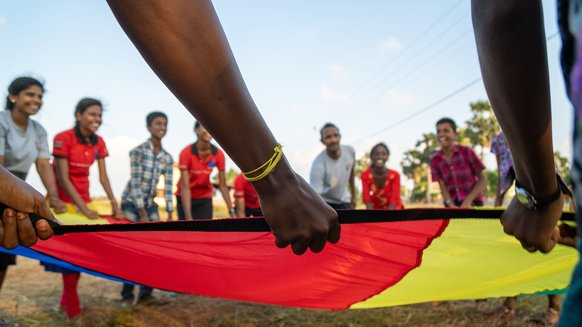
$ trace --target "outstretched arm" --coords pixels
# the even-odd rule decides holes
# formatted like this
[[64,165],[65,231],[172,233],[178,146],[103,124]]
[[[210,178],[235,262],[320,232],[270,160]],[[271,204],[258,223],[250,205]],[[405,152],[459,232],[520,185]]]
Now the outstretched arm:
[[[124,30],[153,70],[185,106],[208,130],[243,171],[250,171],[261,165],[270,157],[277,142],[256,107],[246,87],[210,0],[193,1],[187,0],[164,1],[146,0],[108,0],[109,5]],[[314,253],[322,250],[327,240],[334,242],[339,240],[340,227],[335,211],[325,204],[301,177],[292,170],[284,157],[274,171],[261,180],[252,183],[260,197],[264,214],[276,238],[277,246],[284,247],[291,244],[294,252],[301,255],[309,246]]]
[[[517,180],[523,187],[538,198],[543,198],[555,192],[558,187],[554,170],[550,99],[545,37],[541,2],[532,0],[506,0],[500,1],[472,0],[472,14],[478,53],[484,82],[491,103],[512,152]],[[502,216],[502,222],[505,232],[516,236],[527,250],[547,252],[556,244],[559,234],[556,224],[562,212],[562,196],[555,201],[539,210],[527,209],[514,198]]]

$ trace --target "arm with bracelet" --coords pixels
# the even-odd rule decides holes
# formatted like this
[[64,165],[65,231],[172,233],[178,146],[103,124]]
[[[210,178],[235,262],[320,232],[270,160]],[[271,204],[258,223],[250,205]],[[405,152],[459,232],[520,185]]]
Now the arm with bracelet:
[[491,103],[511,151],[516,175],[516,195],[505,211],[501,219],[505,232],[515,236],[526,250],[548,252],[554,247],[559,237],[557,222],[563,210],[563,200],[554,170],[554,162],[552,140],[551,112],[546,44],[541,3],[537,1],[518,1],[496,2],[472,0],[473,23],[483,79]]
[[[242,171],[249,172],[259,167],[273,155],[273,149],[278,143],[263,119],[246,87],[212,4],[210,0],[200,1],[179,0],[168,2],[149,0],[109,0],[109,5],[124,30],[153,70],[185,106],[211,133]],[[290,166],[282,154],[280,160],[272,170],[252,183],[260,198],[264,215],[274,234],[279,247],[291,246],[296,255],[303,253],[309,248],[315,252],[321,251],[327,241],[335,242],[339,240],[340,228],[335,211],[326,204]]]

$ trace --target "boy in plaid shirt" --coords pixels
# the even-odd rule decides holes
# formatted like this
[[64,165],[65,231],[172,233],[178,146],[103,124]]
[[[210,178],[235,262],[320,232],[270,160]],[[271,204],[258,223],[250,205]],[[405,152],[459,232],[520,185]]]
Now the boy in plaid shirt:
[[457,207],[468,208],[472,206],[483,206],[483,200],[482,189],[484,189],[486,181],[483,172],[485,167],[472,149],[467,147],[456,144],[457,133],[456,130],[456,124],[451,118],[442,118],[436,123],[438,140],[441,146],[441,150],[437,151],[431,159],[431,173],[433,181],[438,181],[444,201],[445,207]]
[[[121,208],[126,218],[134,222],[159,221],[158,205],[153,201],[156,195],[158,182],[160,175],[164,175],[165,180],[164,195],[166,202],[167,219],[172,221],[173,203],[172,187],[173,179],[173,159],[169,153],[162,148],[161,140],[165,136],[167,129],[167,116],[161,112],[152,112],[146,116],[146,124],[151,136],[149,140],[130,151],[131,177],[123,193]],[[133,284],[124,284],[121,294],[123,303],[133,302]],[[150,300],[153,289],[145,286],[140,286],[138,301]]]

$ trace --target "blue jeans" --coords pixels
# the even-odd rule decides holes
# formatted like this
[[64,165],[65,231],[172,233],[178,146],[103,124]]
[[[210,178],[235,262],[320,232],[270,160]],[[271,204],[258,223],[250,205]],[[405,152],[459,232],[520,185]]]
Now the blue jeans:
[[[122,202],[121,209],[126,219],[127,219],[133,222],[138,222],[140,218],[138,208],[132,203],[126,202]],[[153,222],[160,221],[159,213],[158,209],[158,205],[154,203],[153,205],[145,208],[148,216],[148,221]]]
[[[125,218],[134,222],[138,222],[140,218],[138,208],[132,203],[126,202],[122,202],[121,209],[124,214]],[[155,222],[160,220],[158,209],[158,205],[154,203],[153,205],[145,208],[148,216],[148,221]],[[134,290],[134,285],[125,283],[124,282],[121,294],[123,300],[133,300],[134,296],[133,292]],[[144,285],[140,285],[138,296],[138,300],[140,300],[149,297],[153,291],[153,288]]]

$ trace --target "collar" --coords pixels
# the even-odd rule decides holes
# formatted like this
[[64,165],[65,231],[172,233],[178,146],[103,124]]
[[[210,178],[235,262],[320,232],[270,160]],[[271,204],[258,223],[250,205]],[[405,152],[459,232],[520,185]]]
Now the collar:
[[[149,138],[147,142],[145,142],[146,146],[147,149],[153,153],[154,149],[154,147],[150,139]],[[161,143],[160,145],[160,151],[158,155],[159,155],[166,152]]]
[[94,134],[94,133],[89,136],[89,142],[86,141],[84,137],[81,133],[80,128],[77,123],[77,125],[74,127],[74,131],[75,135],[81,144],[87,144],[96,145],[98,141],[96,134]]

